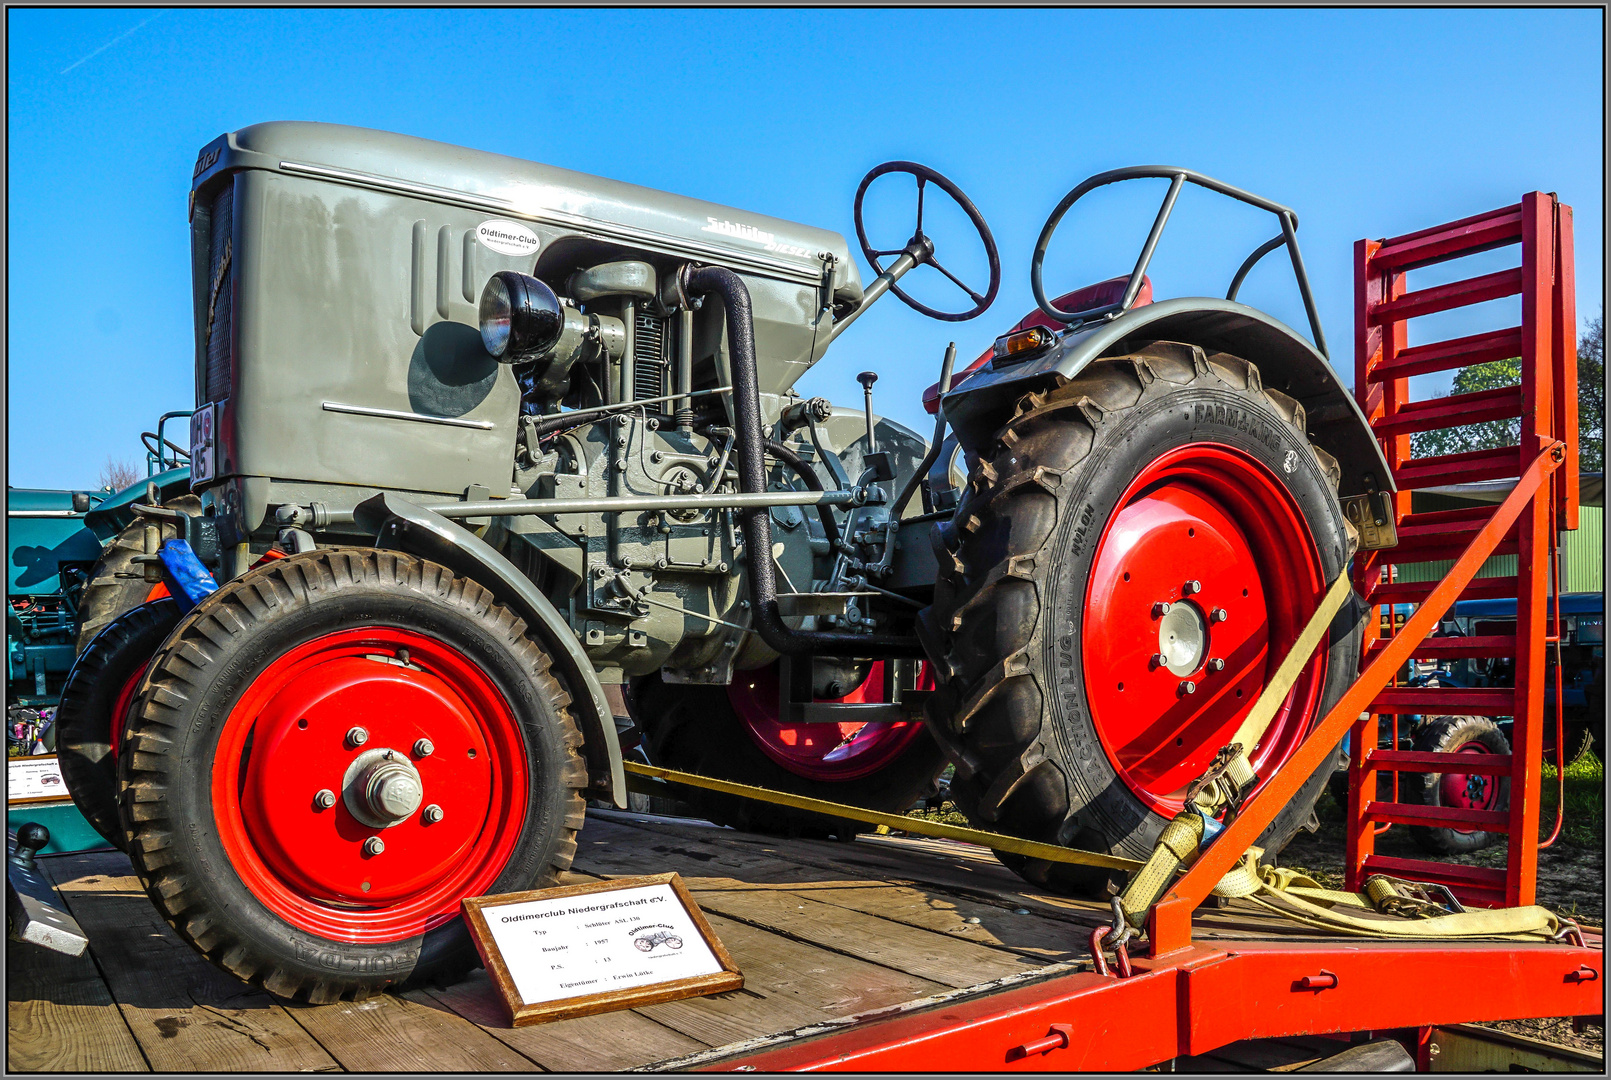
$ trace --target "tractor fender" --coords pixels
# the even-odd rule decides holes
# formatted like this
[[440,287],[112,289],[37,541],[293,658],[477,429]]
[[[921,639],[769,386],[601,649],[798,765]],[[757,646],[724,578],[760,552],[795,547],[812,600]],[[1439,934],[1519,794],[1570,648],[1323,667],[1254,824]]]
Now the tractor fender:
[[618,809],[627,808],[625,773],[613,716],[595,672],[567,621],[546,597],[497,550],[461,525],[390,492],[379,493],[354,507],[354,518],[363,528],[375,530],[377,547],[399,550],[431,560],[491,590],[498,601],[514,609],[550,652],[571,693],[584,740],[584,752],[593,789],[606,791]]
[[943,398],[945,415],[965,445],[977,445],[993,436],[1009,416],[1014,402],[1025,393],[1061,377],[1068,380],[1098,358],[1122,354],[1144,343],[1157,340],[1176,341],[1233,354],[1258,366],[1265,387],[1283,392],[1303,404],[1310,439],[1338,460],[1342,473],[1339,494],[1343,496],[1396,489],[1379,444],[1361,410],[1326,358],[1294,330],[1263,312],[1231,300],[1185,296],[1134,308],[1114,319],[1066,334],[1050,351],[1023,362],[999,367],[993,361]]

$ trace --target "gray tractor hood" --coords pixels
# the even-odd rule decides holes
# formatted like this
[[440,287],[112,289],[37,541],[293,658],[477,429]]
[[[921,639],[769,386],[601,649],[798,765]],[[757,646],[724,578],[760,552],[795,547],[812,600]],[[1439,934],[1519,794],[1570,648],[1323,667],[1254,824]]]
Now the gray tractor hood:
[[565,230],[798,283],[820,285],[823,279],[821,251],[837,256],[835,289],[860,290],[859,273],[843,236],[833,232],[600,177],[414,137],[349,126],[309,122],[267,122],[222,135],[202,149],[195,166],[193,193],[224,170],[261,169],[397,193],[558,227]]

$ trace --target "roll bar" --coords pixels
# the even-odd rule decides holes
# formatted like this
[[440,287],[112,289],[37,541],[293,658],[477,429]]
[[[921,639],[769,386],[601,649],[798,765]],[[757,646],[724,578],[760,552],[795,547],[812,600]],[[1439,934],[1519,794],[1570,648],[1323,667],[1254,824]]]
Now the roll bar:
[[[1165,166],[1133,166],[1096,174],[1079,184],[1062,199],[1044,225],[1031,260],[1031,285],[1038,307],[1050,317],[1066,324],[1082,323],[1128,311],[1136,298],[1144,275],[1176,201],[1186,181],[1275,214],[1281,225],[1281,234],[1264,243],[1247,258],[1235,274],[1225,299],[1234,300],[1249,271],[1266,255],[1283,245],[1288,248],[1299,290],[1303,300],[1317,350],[1329,360],[1329,354],[1296,236],[1298,217],[1290,208],[1192,170]],[[1114,183],[1145,178],[1164,178],[1172,181],[1120,301],[1078,312],[1065,312],[1055,307],[1047,298],[1042,279],[1043,260],[1051,238],[1064,215],[1075,202],[1093,189]]]

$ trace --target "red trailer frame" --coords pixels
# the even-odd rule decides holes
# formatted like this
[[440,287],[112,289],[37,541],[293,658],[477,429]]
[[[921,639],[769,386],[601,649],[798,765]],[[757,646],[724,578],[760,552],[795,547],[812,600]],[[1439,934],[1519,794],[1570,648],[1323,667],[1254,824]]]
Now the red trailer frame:
[[[1407,942],[1357,938],[1275,942],[1193,943],[1191,915],[1342,737],[1353,730],[1347,845],[1350,888],[1374,871],[1445,884],[1467,903],[1511,907],[1533,903],[1536,880],[1550,558],[1560,529],[1577,527],[1576,384],[1570,208],[1537,191],[1512,207],[1389,240],[1360,241],[1356,249],[1356,391],[1394,471],[1399,548],[1361,553],[1354,565],[1356,589],[1374,606],[1413,602],[1418,608],[1388,640],[1368,618],[1363,672],[1295,752],[1150,912],[1148,950],[1128,978],[1085,971],[943,1004],[753,1051],[706,1067],[714,1071],[835,1070],[932,1072],[1126,1070],[1206,1052],[1241,1039],[1412,1028],[1471,1021],[1604,1014],[1602,934],[1591,930],[1575,943]],[[1410,712],[1461,711],[1514,716],[1514,754],[1487,764],[1512,780],[1507,813],[1415,806],[1375,799],[1377,770],[1425,771],[1443,756],[1376,749],[1377,719],[1382,709]],[[1509,833],[1505,871],[1376,857],[1373,836],[1389,823],[1475,826]],[[1444,655],[1515,656],[1515,691],[1385,690],[1411,658]],[[1410,348],[1404,326],[1409,318],[1521,293],[1521,327]],[[1501,417],[1521,417],[1518,447],[1416,460],[1409,433]],[[1410,402],[1409,376],[1521,356],[1519,388]],[[1519,617],[1516,637],[1427,640],[1446,611],[1461,597],[1516,596]],[[1410,490],[1463,479],[1516,477],[1515,488],[1495,510],[1411,513]],[[1410,270],[1515,242],[1522,246],[1520,268],[1412,292],[1403,283]],[[1383,571],[1389,564],[1456,558],[1442,581],[1401,585]],[[1519,555],[1515,577],[1475,578],[1495,552]]]

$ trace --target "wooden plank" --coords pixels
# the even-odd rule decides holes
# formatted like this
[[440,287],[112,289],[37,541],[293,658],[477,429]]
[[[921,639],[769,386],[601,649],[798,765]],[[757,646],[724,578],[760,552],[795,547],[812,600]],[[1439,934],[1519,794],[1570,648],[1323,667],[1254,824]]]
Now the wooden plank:
[[551,1072],[612,1072],[683,1056],[705,1048],[705,1044],[632,1011],[588,1016],[512,1029],[497,990],[484,969],[475,971],[468,980],[447,988],[432,988],[408,992],[402,996],[418,1004],[457,1014],[482,1027],[485,1032]]
[[90,948],[129,1029],[154,1071],[263,1072],[336,1071],[339,1064],[272,997],[245,984],[214,967],[166,926],[141,888],[125,855],[117,852],[95,852],[41,860],[71,912],[90,937]]
[[[969,986],[1018,973],[1039,964],[985,945],[813,899],[803,892],[776,889],[729,877],[694,876],[683,874],[701,907],[764,929],[955,988]],[[646,845],[587,843],[585,839],[578,849],[576,868],[609,876],[626,876],[651,872],[663,864],[661,853]]]
[[[1000,897],[989,901],[911,884],[872,878],[847,879],[836,872],[791,861],[778,856],[727,850],[718,840],[707,841],[696,834],[682,841],[680,847],[690,855],[711,854],[711,862],[696,861],[708,874],[722,868],[729,876],[755,886],[790,891],[826,903],[1047,962],[1071,959],[1086,951],[1082,939],[1089,927],[1071,928],[1063,918],[1044,916],[1023,907],[1015,897]],[[581,846],[605,862],[622,859],[619,849],[635,847],[631,828],[602,820],[589,827]]]
[[35,945],[7,942],[6,965],[8,1013],[6,1063],[9,1072],[147,1072],[150,1068],[88,953],[72,957]]
[[[1072,923],[1075,953],[1091,929],[1111,922],[1111,912],[1105,901],[1047,893],[1001,865],[988,850],[969,844],[931,838],[862,836],[853,844],[826,841],[784,840],[725,829],[692,820],[642,817],[611,811],[590,810],[577,858],[606,846],[635,845],[662,855],[665,865],[690,877],[725,869],[733,876],[756,875],[750,880],[771,880],[767,867],[777,868],[779,859],[833,873],[814,880],[841,880],[859,869],[871,881],[910,886],[955,900],[968,899],[1001,906],[1024,907],[1037,916]],[[1280,918],[1244,901],[1235,901],[1226,909],[1203,907],[1194,916],[1195,933],[1204,940],[1252,940],[1276,936],[1290,939],[1331,940],[1337,938]],[[620,826],[659,836],[653,843],[607,827]]]
[[539,1065],[454,1012],[421,1003],[414,995],[381,994],[360,1003],[344,1002],[316,1006],[297,1004],[287,1006],[291,1016],[349,1072],[539,1072]]
[[642,1008],[640,1012],[700,1042],[716,1046],[812,1024],[833,1017],[871,1012],[943,991],[938,984],[738,922],[711,911],[708,919],[746,976],[745,989],[718,997],[691,999]]

